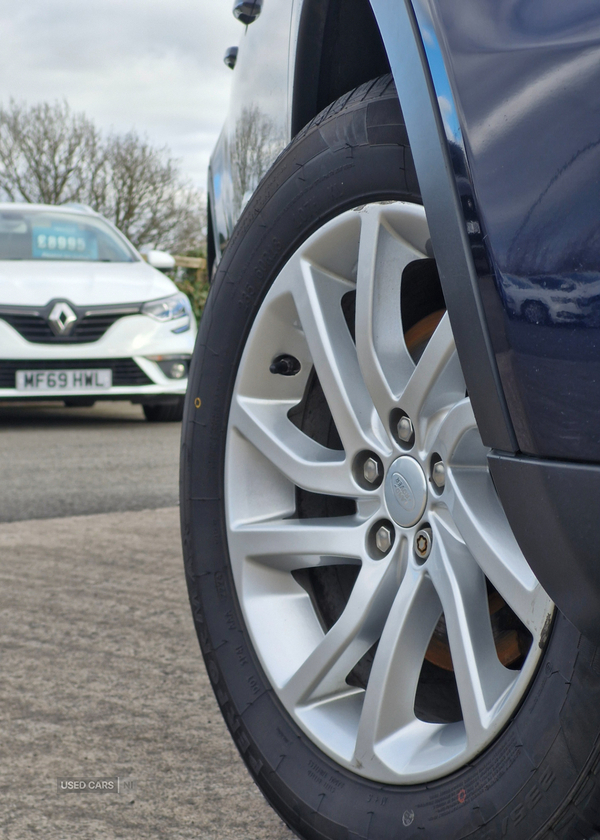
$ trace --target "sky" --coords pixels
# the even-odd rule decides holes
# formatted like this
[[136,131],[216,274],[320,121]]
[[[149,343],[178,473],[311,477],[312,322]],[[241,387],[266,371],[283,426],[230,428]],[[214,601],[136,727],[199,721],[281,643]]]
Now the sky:
[[225,117],[232,72],[221,61],[227,47],[239,44],[245,28],[232,16],[233,0],[93,0],[92,4],[76,0],[0,0],[0,102],[7,105],[10,98],[33,104],[66,100],[74,111],[83,111],[102,129],[120,133],[134,129],[158,146],[168,145],[173,156],[181,160],[181,173],[204,189],[209,157]]

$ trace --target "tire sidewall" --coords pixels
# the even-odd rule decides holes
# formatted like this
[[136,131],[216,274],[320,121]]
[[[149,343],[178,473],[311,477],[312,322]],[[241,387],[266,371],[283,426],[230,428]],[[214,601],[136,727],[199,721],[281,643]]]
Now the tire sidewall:
[[227,421],[236,376],[246,339],[265,296],[284,263],[313,232],[342,211],[376,200],[420,200],[405,134],[398,128],[396,142],[378,142],[381,114],[369,127],[369,96],[360,101],[343,102],[302,133],[280,157],[247,206],[220,265],[203,315],[191,368],[182,435],[182,530],[187,581],[196,629],[214,691],[230,731],[248,767],[267,798],[292,829],[308,840],[419,838],[460,838],[472,835],[479,840],[529,840],[542,829],[573,792],[594,760],[599,727],[600,669],[595,649],[561,616],[557,617],[537,674],[517,714],[496,741],[472,763],[455,774],[428,785],[397,787],[371,782],[347,771],[316,748],[282,708],[254,653],[235,590],[228,554],[224,502],[224,469]]

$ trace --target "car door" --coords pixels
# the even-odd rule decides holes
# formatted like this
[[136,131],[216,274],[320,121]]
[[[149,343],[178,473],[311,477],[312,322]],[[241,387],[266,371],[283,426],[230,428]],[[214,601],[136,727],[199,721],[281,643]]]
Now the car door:
[[290,28],[294,3],[290,0],[267,0],[254,21],[246,26],[241,36],[238,54],[234,69],[234,80],[228,115],[211,160],[209,175],[209,188],[216,257],[217,263],[228,241],[236,221],[258,183],[290,138],[288,79],[290,47]]

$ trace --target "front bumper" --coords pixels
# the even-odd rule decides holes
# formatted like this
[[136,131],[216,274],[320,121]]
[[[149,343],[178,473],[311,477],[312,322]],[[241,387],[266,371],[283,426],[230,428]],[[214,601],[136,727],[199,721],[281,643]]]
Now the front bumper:
[[[174,379],[166,375],[156,358],[161,356],[187,358],[192,354],[196,334],[195,323],[186,332],[177,334],[172,331],[177,322],[159,323],[141,314],[121,318],[109,328],[99,340],[88,343],[76,343],[46,344],[29,342],[6,322],[0,319],[0,400],[45,401],[49,399],[93,398],[100,400],[133,400],[138,402],[155,400],[159,397],[179,398],[186,393],[188,378]],[[113,385],[109,388],[16,390],[16,370],[90,369],[109,368],[113,373]]]
[[[94,359],[84,358],[66,361],[62,359],[30,360],[0,359],[0,400],[12,400],[45,401],[49,399],[89,398],[111,400],[124,400],[161,395],[183,396],[187,388],[187,376],[177,380],[168,377],[163,373],[158,364],[143,357],[132,358]],[[62,388],[58,387],[31,390],[16,389],[15,382],[17,370],[72,370],[75,369],[111,369],[114,384],[109,388]]]

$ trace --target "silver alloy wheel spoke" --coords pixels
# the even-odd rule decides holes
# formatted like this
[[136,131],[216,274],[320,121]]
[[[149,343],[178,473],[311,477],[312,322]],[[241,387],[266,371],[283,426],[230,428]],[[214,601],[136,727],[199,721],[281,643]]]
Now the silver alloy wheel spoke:
[[332,694],[347,693],[349,689],[345,682],[345,678],[359,660],[378,639],[387,618],[394,596],[394,581],[396,574],[393,562],[388,561],[377,564],[364,564],[343,613],[282,690],[281,694],[283,701],[292,706],[303,706]]
[[237,525],[230,530],[230,542],[234,551],[243,551],[247,557],[276,568],[291,571],[319,566],[339,564],[341,559],[360,561],[364,553],[367,523],[350,517],[331,517],[320,519],[290,519]]
[[327,273],[318,267],[302,260],[301,269],[302,283],[298,282],[294,295],[295,302],[320,383],[331,410],[339,434],[346,453],[351,457],[356,452],[364,448],[381,449],[381,442],[372,431],[373,404],[360,372],[355,346],[344,318],[341,303],[343,295],[354,289],[353,284]]
[[397,594],[379,642],[364,700],[357,736],[354,761],[359,766],[378,766],[379,772],[384,772],[381,759],[377,755],[377,745],[398,733],[404,742],[403,747],[406,765],[416,746],[413,731],[415,722],[414,701],[423,661],[431,636],[440,616],[441,606],[435,595],[433,583],[424,570],[409,566]]
[[267,404],[263,401],[253,401],[238,396],[232,405],[230,423],[292,482],[296,485],[313,492],[341,495],[353,495],[357,492],[347,467],[345,453],[329,449],[310,439],[288,420],[287,412],[292,405]]
[[446,526],[442,518],[436,516],[432,521],[434,536],[434,546],[428,566],[431,578],[442,605],[468,742],[477,744],[485,740],[489,730],[493,726],[495,709],[515,680],[515,673],[502,666],[496,652],[489,613],[485,577],[467,548]]
[[[466,398],[458,400],[444,416],[429,447],[434,451],[444,455],[444,460],[456,462],[454,455],[459,443],[471,430],[476,432],[477,427],[470,400]],[[486,452],[477,434],[474,444],[468,453],[469,460],[467,466],[477,465],[486,470]]]
[[[356,320],[356,348],[362,375],[383,423],[387,425],[389,414],[396,405],[406,383],[414,369],[414,363],[406,347],[402,330],[397,328],[401,321],[399,280],[406,265],[425,256],[418,243],[406,241],[387,222],[381,205],[370,205],[361,211],[361,228],[357,274]],[[427,229],[422,208],[405,204],[401,210],[413,214],[415,227]],[[426,238],[421,230],[421,239]]]
[[401,396],[403,410],[414,420],[418,448],[424,446],[431,431],[431,423],[439,417],[442,410],[448,409],[464,397],[466,391],[448,316],[446,313],[428,343],[411,376]]
[[[261,664],[287,711],[320,748],[346,767],[374,781],[398,784],[429,782],[455,770],[478,755],[509,721],[533,678],[553,606],[529,568],[511,532],[489,476],[487,457],[466,391],[448,317],[444,314],[415,365],[403,337],[400,287],[405,267],[427,253],[427,225],[421,206],[384,202],[344,213],[319,229],[290,259],[267,294],[246,343],[231,403],[226,457],[225,492],[228,539],[233,575],[245,620]],[[487,590],[491,583],[500,609],[511,609],[532,637],[519,661],[521,640],[511,650],[510,669],[500,662]],[[426,660],[431,668],[443,667],[459,692],[445,719],[422,710],[421,682]],[[332,577],[353,566],[356,574],[336,618],[321,613],[319,586],[331,586]],[[330,416],[322,413],[324,428],[303,425],[304,400],[314,387],[311,369],[316,372]],[[392,410],[401,409],[414,423],[415,446],[400,446],[390,425]],[[272,359],[287,352],[299,359],[300,371],[295,377],[269,374]],[[380,479],[369,484],[362,473],[363,453],[374,453],[380,460]],[[414,546],[418,530],[431,527],[432,553],[419,559]],[[355,342],[351,336],[346,295],[356,291]],[[434,637],[451,664],[433,665],[429,653]],[[379,548],[375,536],[383,526],[394,543],[388,552]],[[430,479],[433,462],[444,464],[445,483],[434,485]],[[332,419],[344,449],[329,448]],[[302,511],[324,511],[314,517]]]
[[465,398],[457,403],[445,416],[431,444],[431,449],[441,455],[447,466],[444,502],[470,551],[484,573],[511,608],[533,635],[539,634],[547,617],[547,597],[527,563],[515,539],[489,476],[485,450],[476,429],[476,424],[469,399]]
[[451,489],[448,504],[454,520],[462,536],[483,572],[518,617],[534,636],[540,634],[547,617],[547,597],[527,563],[515,540],[488,475],[483,469],[464,468],[449,470],[447,481]]

